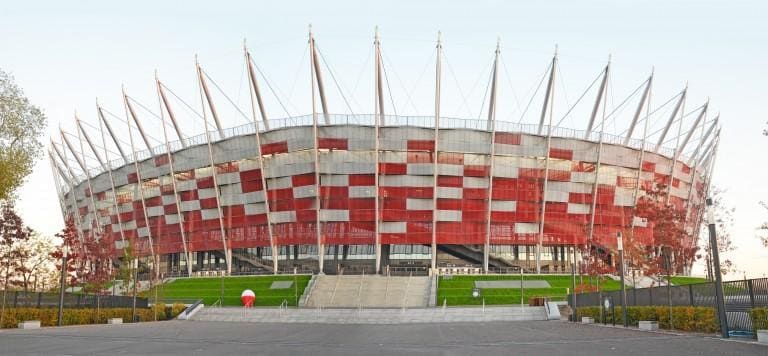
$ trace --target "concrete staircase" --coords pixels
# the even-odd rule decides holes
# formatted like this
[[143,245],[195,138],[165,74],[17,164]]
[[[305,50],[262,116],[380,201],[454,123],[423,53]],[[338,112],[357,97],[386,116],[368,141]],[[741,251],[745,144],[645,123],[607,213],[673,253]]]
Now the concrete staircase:
[[311,308],[403,308],[426,307],[428,303],[431,283],[429,277],[398,277],[374,275],[337,275],[333,276],[321,275],[315,279],[304,306]]
[[547,313],[544,307],[517,307],[489,307],[485,308],[475,307],[429,308],[401,309],[396,310],[379,308],[373,309],[358,309],[286,308],[255,308],[251,309],[237,308],[204,308],[189,319],[195,321],[235,322],[254,323],[312,323],[335,324],[390,324],[474,322],[547,320]]

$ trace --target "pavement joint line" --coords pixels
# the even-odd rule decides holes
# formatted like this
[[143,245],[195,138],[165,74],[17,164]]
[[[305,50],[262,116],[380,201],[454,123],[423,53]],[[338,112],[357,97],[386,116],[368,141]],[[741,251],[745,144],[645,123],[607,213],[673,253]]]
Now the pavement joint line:
[[560,321],[562,322],[575,325],[607,328],[623,330],[640,332],[653,334],[670,335],[682,337],[693,337],[704,338],[713,340],[749,344],[756,344],[768,347],[768,344],[756,342],[758,340],[734,337],[724,338],[716,336],[717,334],[691,332],[666,330],[643,330],[638,328],[632,327],[625,328],[619,325],[611,325],[595,323],[589,324],[574,323],[566,321]]

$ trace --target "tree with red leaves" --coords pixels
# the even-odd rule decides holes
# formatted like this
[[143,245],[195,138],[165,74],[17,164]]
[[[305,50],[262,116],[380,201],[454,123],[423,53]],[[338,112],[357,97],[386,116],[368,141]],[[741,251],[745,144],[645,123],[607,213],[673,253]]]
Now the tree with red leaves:
[[681,272],[696,259],[698,248],[693,240],[693,236],[686,230],[686,209],[680,209],[669,203],[667,186],[663,184],[656,184],[652,189],[645,191],[643,196],[638,200],[636,207],[636,216],[647,219],[652,226],[654,244],[655,248],[651,252],[644,271],[648,275],[673,274]]
[[108,247],[103,244],[101,240],[102,235],[98,233],[95,235],[89,234],[84,238],[83,245],[88,257],[84,267],[81,272],[80,278],[83,284],[84,291],[100,293],[111,280],[114,274],[114,270],[112,267],[112,259]]
[[62,244],[50,255],[58,261],[56,266],[58,271],[62,271],[62,267],[61,262],[64,255],[64,246],[68,248],[66,268],[66,282],[68,286],[76,286],[79,282],[79,272],[81,269],[81,256],[84,256],[76,227],[71,217],[66,220],[65,225],[61,232],[55,235],[62,240]]
[[0,326],[4,315],[7,293],[8,290],[11,285],[21,285],[23,278],[19,278],[22,274],[26,272],[26,266],[19,261],[25,260],[28,256],[29,251],[23,247],[25,242],[29,239],[33,232],[29,227],[25,226],[23,220],[16,212],[12,203],[4,203],[0,208],[0,273],[2,273],[3,282],[2,309],[0,313]]

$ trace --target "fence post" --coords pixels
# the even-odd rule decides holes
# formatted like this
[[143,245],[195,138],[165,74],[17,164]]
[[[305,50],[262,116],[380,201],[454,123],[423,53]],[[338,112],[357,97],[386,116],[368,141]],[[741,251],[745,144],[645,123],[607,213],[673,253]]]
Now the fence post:
[[691,284],[688,285],[689,295],[690,305],[693,306],[695,306],[695,303],[693,289]]
[[38,292],[37,295],[38,299],[37,297],[37,308],[40,308],[41,307],[42,293],[43,292]]
[[634,288],[632,289],[633,293],[633,303],[632,301],[631,305],[636,306],[637,304],[637,288],[632,287]]
[[653,306],[654,305],[653,300],[653,291],[655,287],[652,287],[648,288],[649,301],[648,305],[651,306]]
[[754,309],[755,307],[755,302],[753,286],[753,281],[754,280],[751,279],[747,280],[747,285],[749,294],[750,302],[750,309]]
[[82,295],[81,294],[77,294],[76,305],[79,308],[81,305],[81,299]]

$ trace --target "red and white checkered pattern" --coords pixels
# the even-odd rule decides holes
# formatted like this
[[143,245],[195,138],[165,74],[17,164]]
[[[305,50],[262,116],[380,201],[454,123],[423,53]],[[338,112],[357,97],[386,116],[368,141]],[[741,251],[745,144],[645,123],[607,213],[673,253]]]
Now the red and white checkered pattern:
[[[386,127],[381,129],[379,160],[375,161],[373,128],[357,126],[320,127],[318,145],[320,182],[316,182],[314,145],[311,127],[282,128],[262,135],[264,172],[250,153],[216,165],[221,212],[230,248],[269,246],[266,200],[276,245],[316,244],[317,213],[321,222],[321,241],[327,244],[374,244],[377,219],[382,244],[431,244],[433,213],[437,224],[437,244],[483,244],[490,210],[491,244],[532,244],[537,242],[544,199],[544,244],[586,243],[590,221],[594,213],[594,242],[612,246],[617,228],[635,226],[635,234],[650,245],[653,224],[634,215],[635,190],[642,192],[656,183],[670,184],[670,203],[686,210],[690,194],[690,227],[701,210],[705,182],[701,166],[695,175],[692,168],[680,162],[673,166],[669,158],[647,151],[640,163],[640,151],[604,143],[597,175],[597,143],[559,138],[552,138],[547,178],[545,174],[546,139],[536,135],[496,132],[493,176],[490,180],[489,132],[453,129],[440,131],[439,154],[435,155],[434,130],[428,128]],[[219,213],[212,169],[207,166],[176,172],[180,215],[177,208],[165,155],[153,159],[155,171],[141,183],[147,209],[143,210],[137,176],[130,167],[116,169],[117,197],[102,182],[108,175],[94,177],[96,213],[93,209],[85,181],[77,189],[76,202],[82,229],[88,234],[96,218],[113,244],[120,239],[119,213],[125,237],[135,244],[136,254],[145,255],[150,252],[148,235],[152,234],[156,254],[183,251],[181,232],[183,227],[190,251],[222,250]],[[375,164],[379,164],[379,217],[375,215]],[[65,198],[68,214],[74,214],[69,194]],[[119,212],[115,212],[112,203],[116,198]],[[437,166],[436,188],[434,173]]]

